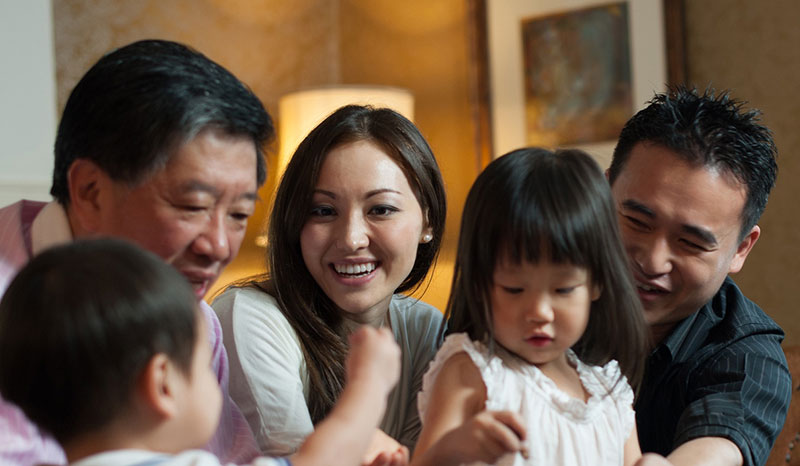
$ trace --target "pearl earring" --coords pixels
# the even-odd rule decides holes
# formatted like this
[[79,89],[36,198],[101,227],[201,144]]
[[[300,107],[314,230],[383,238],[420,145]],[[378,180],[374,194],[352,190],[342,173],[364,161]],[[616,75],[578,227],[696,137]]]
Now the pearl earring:
[[427,243],[431,241],[433,238],[433,236],[429,233],[427,233],[423,235],[422,240],[423,243]]

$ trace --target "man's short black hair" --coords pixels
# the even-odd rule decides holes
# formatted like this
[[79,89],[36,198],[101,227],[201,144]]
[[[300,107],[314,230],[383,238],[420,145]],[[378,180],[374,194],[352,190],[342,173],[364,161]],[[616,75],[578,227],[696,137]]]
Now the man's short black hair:
[[260,187],[267,175],[262,147],[274,136],[273,124],[259,99],[241,82],[227,70],[193,49],[178,43],[161,40],[142,40],[112,51],[101,58],[80,80],[69,96],[59,126],[55,146],[55,163],[51,193],[63,206],[69,204],[68,170],[75,159],[84,158],[93,161],[114,180],[133,185],[163,166],[179,147],[205,129],[214,128],[233,136],[242,136],[253,140],[257,156],[257,182]]
[[721,170],[734,176],[747,189],[747,198],[742,214],[741,241],[757,222],[766,207],[768,197],[777,177],[776,148],[770,130],[759,123],[760,112],[756,110],[743,111],[744,103],[733,99],[726,90],[717,94],[713,89],[707,89],[701,94],[695,89],[679,86],[671,88],[666,94],[657,94],[645,109],[641,110],[628,121],[621,132],[609,170],[609,180],[612,185],[623,169],[632,150],[637,143],[646,142],[654,143],[669,149],[690,163]]

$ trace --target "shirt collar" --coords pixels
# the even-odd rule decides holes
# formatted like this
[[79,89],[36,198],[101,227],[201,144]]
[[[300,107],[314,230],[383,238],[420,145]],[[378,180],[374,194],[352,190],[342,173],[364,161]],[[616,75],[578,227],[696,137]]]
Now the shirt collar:
[[[664,348],[668,351],[673,360],[683,360],[689,357],[702,346],[705,339],[705,335],[724,317],[724,313],[720,315],[714,312],[712,304],[713,298],[710,302],[706,304],[697,311],[678,323],[673,330],[655,350],[660,352]],[[696,338],[701,335],[704,337]]]
[[31,228],[31,246],[33,255],[36,255],[43,250],[56,245],[67,243],[72,241],[73,237],[66,211],[62,205],[54,200],[46,205],[36,217],[33,222]]

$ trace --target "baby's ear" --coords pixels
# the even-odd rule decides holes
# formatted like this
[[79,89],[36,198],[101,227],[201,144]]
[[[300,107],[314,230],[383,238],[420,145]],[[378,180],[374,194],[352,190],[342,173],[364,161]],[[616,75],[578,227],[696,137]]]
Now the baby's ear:
[[164,353],[157,353],[150,360],[143,371],[139,381],[138,391],[143,403],[150,408],[155,414],[164,419],[170,419],[177,415],[179,407],[178,398],[178,377],[184,377],[182,373]]
[[602,291],[603,289],[601,285],[597,284],[592,284],[591,291],[591,301],[596,301],[602,295]]

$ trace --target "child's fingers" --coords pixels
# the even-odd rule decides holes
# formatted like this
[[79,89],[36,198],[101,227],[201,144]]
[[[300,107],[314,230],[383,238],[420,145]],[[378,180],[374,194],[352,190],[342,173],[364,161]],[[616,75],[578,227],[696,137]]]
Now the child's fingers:
[[526,433],[523,421],[518,413],[507,411],[485,411],[482,415],[487,417],[483,420],[488,422],[484,429],[484,433],[490,441],[489,446],[490,446],[491,454],[498,458],[504,454],[512,452],[520,452],[525,458],[529,455],[523,443]]
[[518,413],[511,411],[494,411],[493,414],[494,418],[512,430],[520,440],[525,440],[526,436],[526,431],[523,420]]

